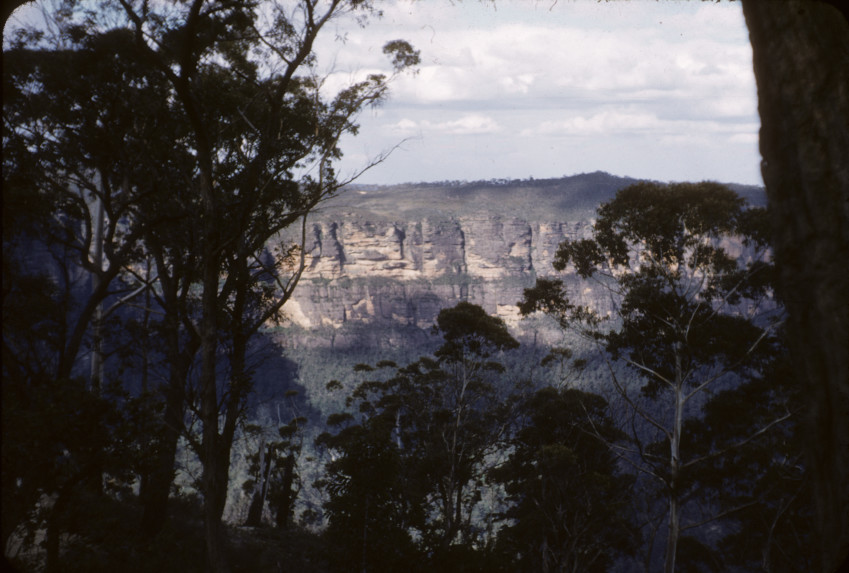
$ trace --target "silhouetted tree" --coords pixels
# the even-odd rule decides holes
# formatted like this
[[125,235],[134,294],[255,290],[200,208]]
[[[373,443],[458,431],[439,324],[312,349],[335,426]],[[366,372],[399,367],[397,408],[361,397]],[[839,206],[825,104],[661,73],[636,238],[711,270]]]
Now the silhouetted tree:
[[[707,183],[693,184],[638,183],[621,190],[612,201],[599,207],[592,238],[562,243],[556,255],[555,268],[563,272],[570,263],[580,277],[596,280],[617,302],[615,321],[603,328],[608,321],[589,308],[572,305],[560,280],[541,279],[525,296],[520,309],[525,315],[539,309],[557,316],[564,327],[579,325],[615,360],[620,360],[639,381],[639,386],[624,380],[616,368],[611,368],[611,385],[629,410],[631,447],[617,450],[642,473],[656,481],[667,504],[665,571],[674,571],[680,533],[706,520],[691,502],[696,488],[687,478],[706,458],[688,451],[684,429],[687,419],[699,418],[702,403],[710,394],[734,385],[737,375],[758,375],[770,348],[776,343],[773,322],[782,316],[770,296],[774,271],[767,256],[764,210],[744,207],[742,199],[721,184]],[[746,256],[738,257],[731,249],[735,242]],[[789,411],[781,411],[778,418],[790,417]]]
[[601,397],[575,389],[544,388],[532,396],[521,410],[528,419],[510,443],[512,447],[508,461],[492,471],[492,478],[505,485],[511,506],[503,513],[508,522],[498,533],[499,546],[508,556],[516,558],[516,571],[608,571],[618,555],[634,550],[636,536],[627,519],[627,499],[634,493],[631,487],[633,481],[628,475],[618,475],[617,460],[599,434],[610,442],[619,440],[622,434],[607,417],[607,405]]
[[[694,496],[703,505],[717,507],[718,518],[712,522],[725,533],[717,545],[721,550],[704,554],[717,570],[727,570],[740,566],[747,570],[784,571],[816,570],[818,553],[812,538],[815,530],[815,516],[810,475],[805,454],[804,396],[784,345],[778,342],[759,373],[744,377],[738,386],[717,393],[704,405],[702,418],[688,420],[684,427],[688,448],[705,461],[686,477],[694,483]],[[780,330],[779,342],[785,337]]]
[[[427,554],[432,567],[457,567],[473,556],[457,557],[461,547],[471,551],[479,540],[472,516],[480,503],[487,458],[504,440],[514,413],[516,389],[498,381],[504,367],[498,362],[499,353],[519,346],[500,319],[487,315],[481,307],[461,301],[456,307],[441,311],[436,324],[445,341],[435,354],[400,368],[393,363],[378,363],[379,370],[386,372],[382,380],[367,380],[356,387],[348,401],[349,406],[357,405],[358,414],[335,414],[328,423],[345,427],[336,434],[324,434],[318,442],[331,450],[335,459],[327,465],[328,475],[324,488],[331,495],[327,507],[330,518],[328,534],[344,555],[361,554],[354,549],[362,542],[363,552],[377,551],[379,546],[366,544],[382,528],[392,525],[395,537],[407,538],[415,531],[419,550]],[[360,365],[358,371],[375,372],[372,366]]]
[[[356,13],[364,17],[374,12],[369,2],[303,0],[292,6],[274,3],[236,3],[201,0],[172,6],[124,0],[92,9],[71,2],[56,14],[58,39],[67,49],[44,48],[34,55],[42,64],[51,63],[56,73],[22,80],[14,88],[19,114],[4,114],[4,150],[7,136],[16,146],[15,160],[36,182],[26,192],[41,193],[49,183],[82,223],[82,241],[66,243],[86,257],[93,241],[95,252],[103,242],[108,268],[94,260],[85,267],[99,281],[82,315],[94,315],[106,289],[131,259],[109,257],[127,252],[155,262],[164,284],[159,299],[169,318],[163,324],[173,347],[167,351],[172,366],[166,402],[169,429],[179,428],[202,462],[209,566],[213,570],[228,569],[222,551],[220,520],[226,498],[231,447],[251,386],[251,373],[245,360],[249,341],[261,326],[276,317],[294,289],[303,267],[303,255],[283,244],[271,263],[289,262],[289,276],[281,276],[265,256],[268,241],[284,229],[301,221],[302,238],[308,212],[348,180],[338,178],[332,164],[342,155],[337,143],[344,134],[357,132],[356,115],[367,106],[381,102],[393,76],[418,63],[418,54],[405,41],[392,41],[383,48],[393,67],[390,75],[373,74],[328,97],[314,71],[313,42],[328,23],[341,14]],[[181,411],[187,366],[196,348],[200,361],[196,411],[202,425],[199,437],[186,430]],[[60,372],[70,372],[90,320],[81,320],[69,339],[70,351],[59,354]],[[158,500],[170,479],[167,466],[175,434],[172,430],[162,447],[161,468],[153,476]],[[80,81],[78,68],[61,66],[66,61],[86,63],[82,76],[97,70],[110,81]],[[86,221],[96,219],[101,204],[107,213],[107,238],[91,241],[99,226]],[[159,503],[145,526],[155,532],[163,514]],[[29,114],[35,101],[47,106],[55,116]],[[169,230],[155,229],[155,215],[171,217]],[[35,32],[15,38],[19,45],[28,39],[36,44],[44,36]],[[228,371],[226,383],[219,379],[218,368],[226,355]],[[129,273],[146,288],[154,286],[140,272]],[[186,300],[195,290],[198,306],[190,312]],[[89,195],[96,198],[93,216],[87,216]],[[143,253],[134,250],[143,236],[149,249]],[[51,160],[53,169],[30,169]],[[111,237],[122,240],[119,248],[110,248]],[[33,54],[19,49],[20,61]],[[104,53],[92,54],[97,45]]]

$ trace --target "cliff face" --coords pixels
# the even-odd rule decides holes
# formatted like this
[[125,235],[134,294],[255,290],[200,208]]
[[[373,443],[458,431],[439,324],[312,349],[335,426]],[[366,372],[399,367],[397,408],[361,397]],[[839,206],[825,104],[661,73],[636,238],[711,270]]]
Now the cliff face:
[[590,305],[604,313],[611,309],[602,289],[592,289],[574,276],[555,273],[552,264],[558,245],[566,238],[575,239],[589,236],[596,208],[633,180],[597,173],[555,180],[503,184],[424,185],[382,188],[351,188],[316,214],[311,221],[306,243],[307,267],[293,298],[285,308],[290,321],[306,329],[325,328],[337,329],[352,325],[429,328],[441,310],[462,301],[473,302],[513,326],[518,326],[518,306],[524,289],[534,285],[537,278],[557,274],[565,282],[573,301]]
[[[618,189],[634,181],[599,173],[565,179],[504,184],[425,185],[383,188],[353,187],[312,218],[306,243],[307,267],[294,297],[285,308],[291,322],[307,329],[358,324],[427,328],[433,324],[440,310],[463,300],[471,302],[515,325],[518,320],[517,302],[538,277],[553,274],[552,262],[558,246],[564,239],[585,237],[590,229],[592,214],[599,203],[611,199]],[[580,291],[585,302],[596,293]]]
[[439,219],[385,221],[373,220],[346,212],[337,220],[326,220],[314,224],[307,245],[308,266],[288,311],[293,321],[306,328],[322,325],[340,326],[347,321],[373,322],[390,321],[422,327],[432,325],[439,310],[465,299],[509,320],[515,317],[523,289],[533,285],[536,276],[553,273],[551,264],[558,245],[564,238],[581,236],[590,227],[587,220],[576,223],[533,223],[517,218],[505,218],[498,215]]

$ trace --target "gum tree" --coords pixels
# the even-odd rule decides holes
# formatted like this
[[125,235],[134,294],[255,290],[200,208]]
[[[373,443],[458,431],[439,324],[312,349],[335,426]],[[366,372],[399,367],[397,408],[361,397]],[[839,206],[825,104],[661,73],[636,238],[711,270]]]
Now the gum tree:
[[[126,78],[114,95],[120,102],[122,84],[126,90],[157,86],[150,98],[156,113],[168,107],[171,113],[155,122],[142,112],[131,117],[131,125],[160,126],[158,137],[131,129],[121,133],[134,147],[157,158],[168,149],[179,160],[146,161],[129,159],[118,164],[129,167],[122,180],[130,188],[147,186],[147,195],[134,195],[137,218],[110,218],[118,230],[143,238],[142,252],[159,267],[163,287],[156,292],[170,321],[169,337],[184,331],[183,349],[172,349],[170,360],[186,365],[198,349],[200,370],[198,384],[180,387],[185,369],[172,373],[169,392],[174,403],[170,417],[197,452],[201,461],[209,569],[228,570],[222,549],[220,520],[226,498],[231,447],[252,383],[246,355],[250,340],[267,321],[276,319],[298,281],[304,262],[302,251],[285,244],[268,257],[267,243],[285,228],[300,224],[303,237],[308,212],[349,180],[338,176],[333,163],[342,155],[337,143],[344,134],[357,132],[356,117],[365,107],[382,102],[393,77],[418,63],[418,53],[403,40],[386,44],[389,73],[368,75],[332,94],[324,89],[314,50],[316,39],[337,17],[352,16],[364,21],[377,13],[371,2],[356,0],[302,0],[292,3],[201,0],[161,4],[120,0],[91,8],[76,2],[63,3],[61,33],[77,41],[100,36],[130,37],[129,48],[111,54],[116,69],[125,64],[142,71],[138,77]],[[189,404],[198,416],[200,435],[178,422],[182,392],[198,401]],[[126,271],[150,289],[159,287],[132,267]],[[68,109],[87,111],[94,106],[84,98]],[[163,229],[151,224],[159,214],[171,222]],[[147,175],[138,167],[149,167]]]
[[[638,183],[621,190],[613,200],[599,208],[591,238],[562,242],[556,255],[555,268],[561,272],[568,269],[595,283],[616,302],[614,317],[600,317],[590,308],[572,304],[561,280],[540,278],[534,288],[527,290],[520,310],[525,314],[540,310],[557,316],[565,328],[578,327],[611,358],[610,379],[617,398],[630,412],[622,417],[630,437],[627,444],[612,445],[622,458],[658,485],[665,506],[666,536],[665,571],[674,571],[681,533],[705,522],[707,516],[690,504],[697,487],[690,477],[707,458],[687,450],[686,420],[699,418],[703,402],[713,393],[733,386],[739,375],[757,375],[769,347],[775,343],[773,322],[781,316],[771,298],[773,270],[768,257],[763,209],[747,208],[733,191],[717,183],[664,184]],[[625,365],[625,371],[615,367],[615,362]],[[634,381],[623,377],[627,371]]]
[[[127,33],[118,30],[94,35],[56,20],[62,34],[51,48],[39,43],[37,34],[30,36],[31,46],[15,42],[4,54],[3,88],[4,282],[4,397],[4,422],[20,413],[45,429],[56,426],[43,418],[53,414],[73,421],[76,402],[95,403],[104,386],[105,358],[119,343],[105,340],[105,328],[144,287],[125,280],[125,268],[140,261],[142,231],[137,218],[140,198],[149,190],[139,183],[138,171],[151,172],[153,143],[167,141],[153,124],[162,107],[162,82],[150,77]],[[101,491],[100,476],[116,465],[94,451],[67,446],[77,432],[58,429],[52,437],[52,447],[30,447],[21,460],[11,461],[5,454],[16,449],[15,431],[4,431],[4,497],[10,507],[22,507],[25,514],[34,512],[39,493],[53,494],[59,486],[61,502],[53,505],[55,513],[67,505],[66,498],[80,493],[80,482]],[[91,444],[99,443],[105,456],[114,445],[102,438],[112,433],[92,414],[84,423]],[[40,310],[20,312],[32,301],[41,299]],[[62,459],[64,449],[75,463]],[[56,462],[62,469],[44,470]],[[151,226],[159,224],[155,217],[148,218]],[[56,550],[47,553],[53,561]],[[49,528],[51,540],[56,527]]]
[[[337,145],[343,133],[356,132],[355,116],[366,106],[378,103],[385,96],[390,77],[374,74],[326,99],[312,70],[315,62],[314,41],[329,22],[346,13],[372,14],[370,2],[304,0],[291,6],[283,3],[237,3],[199,0],[181,5],[154,9],[145,2],[119,1],[127,22],[149,58],[169,82],[172,95],[185,114],[189,145],[195,161],[189,188],[197,206],[192,223],[198,231],[200,292],[199,319],[196,326],[200,342],[199,416],[202,431],[198,439],[190,437],[204,467],[202,480],[209,565],[214,570],[227,570],[221,547],[220,520],[226,498],[230,453],[251,381],[245,362],[248,340],[265,321],[276,316],[297,283],[298,272],[272,297],[256,296],[259,279],[268,273],[261,256],[269,239],[300,220],[305,227],[305,215],[320,201],[334,193],[344,182],[337,177],[332,163],[342,154]],[[418,62],[418,54],[406,43],[398,40],[385,46],[396,74]],[[228,380],[218,380],[217,365],[223,334],[227,338]]]
[[428,555],[431,566],[443,570],[456,566],[457,553],[473,548],[479,539],[473,523],[474,509],[480,504],[487,457],[506,439],[517,391],[499,384],[504,368],[499,359],[501,353],[519,346],[500,319],[488,315],[481,307],[462,301],[455,308],[441,310],[436,324],[445,341],[432,357],[426,356],[402,368],[387,362],[356,367],[372,377],[355,387],[347,403],[358,411],[332,415],[328,423],[340,429],[322,436],[318,442],[335,452],[335,459],[328,464],[325,488],[329,495],[330,533],[340,542],[343,553],[359,555],[358,542],[363,555],[373,555],[381,539],[388,539],[385,527],[392,523],[393,535],[410,543],[410,532],[417,532],[419,550]]
[[510,442],[511,452],[507,461],[492,470],[491,477],[497,482],[504,484],[510,504],[503,517],[508,521],[498,534],[498,548],[516,561],[517,571],[608,571],[618,555],[633,551],[634,533],[626,517],[626,500],[633,493],[631,476],[620,474],[616,467],[616,456],[607,448],[607,442],[616,440],[621,433],[607,417],[607,405],[602,397],[573,388],[546,387],[537,392],[519,409],[527,419]]

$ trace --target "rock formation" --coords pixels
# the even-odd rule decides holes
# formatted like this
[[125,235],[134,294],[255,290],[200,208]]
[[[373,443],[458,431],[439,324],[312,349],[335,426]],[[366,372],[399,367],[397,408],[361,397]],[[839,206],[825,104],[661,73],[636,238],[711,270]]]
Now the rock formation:
[[[291,322],[308,330],[326,326],[335,329],[354,324],[378,326],[430,328],[440,310],[463,300],[477,304],[514,327],[518,325],[518,301],[539,276],[555,275],[552,264],[557,247],[565,238],[575,239],[588,236],[596,208],[635,180],[595,173],[559,179],[518,182],[400,186],[380,188],[356,187],[348,190],[311,219],[306,243],[307,267],[293,298],[285,309]],[[575,302],[590,304],[603,313],[611,309],[602,289],[592,289],[568,274],[565,279]],[[738,188],[752,200],[758,201],[758,188]]]

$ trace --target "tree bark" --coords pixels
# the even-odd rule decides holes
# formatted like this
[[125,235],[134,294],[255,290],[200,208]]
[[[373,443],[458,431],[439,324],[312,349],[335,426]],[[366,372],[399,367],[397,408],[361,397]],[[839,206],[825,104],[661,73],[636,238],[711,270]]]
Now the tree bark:
[[203,467],[202,479],[204,500],[204,515],[208,564],[209,570],[215,573],[229,573],[229,567],[222,551],[221,498],[226,496],[227,474],[221,475],[220,466],[221,451],[218,419],[219,415],[216,368],[216,357],[218,346],[218,296],[220,265],[216,227],[217,221],[211,169],[211,157],[207,152],[201,161],[200,186],[203,216],[202,293],[202,313],[200,330],[201,356],[201,372],[200,376],[201,398],[202,442],[201,460]]
[[166,400],[163,422],[164,423],[163,434],[157,448],[157,455],[155,465],[147,479],[143,499],[144,507],[141,526],[143,536],[150,540],[160,532],[166,521],[168,501],[175,473],[175,464],[177,447],[181,432],[185,402],[185,387],[191,360],[196,351],[197,343],[192,341],[185,355],[180,362],[172,364],[169,384],[165,392]]
[[[103,301],[101,297],[95,308],[92,318],[92,344],[90,370],[90,389],[96,396],[100,396],[103,379],[104,368],[103,359]],[[91,296],[95,297],[100,290],[101,280],[100,272],[103,265],[103,242],[104,220],[104,207],[102,194],[97,194],[94,199],[92,222],[93,233],[92,244],[93,249],[92,262],[97,271],[91,274]]]
[[788,313],[790,343],[796,370],[809,398],[809,461],[813,476],[820,529],[822,571],[835,571],[849,554],[849,303],[849,143],[849,24],[845,13],[824,2],[743,0],[743,8],[752,43],[761,122],[760,145],[762,157],[762,172],[773,217],[775,258],[780,271],[780,293]]
[[190,328],[186,334],[187,338],[183,343],[182,325],[188,321],[186,302],[181,296],[181,288],[186,289],[187,273],[185,260],[179,263],[167,263],[160,240],[154,235],[146,238],[146,244],[151,251],[156,265],[157,275],[162,290],[161,303],[165,316],[163,323],[163,337],[169,368],[169,384],[160,390],[165,398],[162,434],[156,446],[156,459],[153,467],[143,480],[144,489],[139,493],[144,505],[141,527],[143,537],[151,539],[160,532],[166,521],[168,500],[174,475],[177,446],[183,430],[187,383],[191,367],[200,345],[200,339]]
[[259,466],[258,479],[255,486],[245,525],[249,527],[258,527],[261,525],[262,511],[264,505],[266,488],[271,461],[271,455],[266,460],[266,445],[264,435],[260,441],[258,453],[259,459]]
[[684,379],[682,370],[681,343],[675,342],[675,360],[674,417],[670,443],[669,477],[668,522],[668,533],[665,557],[664,572],[669,573],[674,573],[676,566],[677,546],[680,535],[680,516],[679,481],[681,462],[680,446],[683,426],[685,400],[684,395]]
[[277,511],[276,519],[277,527],[282,530],[286,530],[289,524],[294,498],[292,491],[292,487],[294,479],[294,468],[295,458],[294,454],[290,452],[286,458],[282,483],[282,491]]

